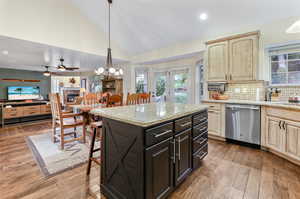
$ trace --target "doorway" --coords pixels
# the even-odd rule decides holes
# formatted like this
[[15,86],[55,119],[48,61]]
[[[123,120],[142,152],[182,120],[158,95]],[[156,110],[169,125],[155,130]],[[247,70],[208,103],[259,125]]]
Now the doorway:
[[189,103],[190,97],[190,82],[188,77],[189,75],[189,70],[187,69],[176,69],[178,70],[166,71],[154,72],[154,81],[155,97],[155,101],[158,102],[164,102],[185,103]]

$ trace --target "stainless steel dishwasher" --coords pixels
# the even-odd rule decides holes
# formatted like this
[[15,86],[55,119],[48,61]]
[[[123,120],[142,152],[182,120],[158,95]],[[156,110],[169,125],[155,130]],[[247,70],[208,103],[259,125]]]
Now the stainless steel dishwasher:
[[227,139],[234,140],[257,145],[260,145],[261,141],[260,126],[261,128],[260,119],[260,106],[253,105],[233,104],[227,104],[226,107],[226,129],[225,133]]

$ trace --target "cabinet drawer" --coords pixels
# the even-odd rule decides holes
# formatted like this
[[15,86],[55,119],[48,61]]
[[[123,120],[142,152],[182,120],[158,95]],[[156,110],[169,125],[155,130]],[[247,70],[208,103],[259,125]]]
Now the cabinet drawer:
[[41,114],[51,114],[51,106],[49,105],[41,105]]
[[189,117],[185,117],[181,119],[176,120],[175,123],[175,133],[177,133],[190,128],[192,127],[192,120],[191,116],[187,116]]
[[203,103],[208,106],[209,106],[208,109],[211,110],[217,110],[217,111],[221,110],[221,104],[219,103]]
[[27,106],[23,107],[23,116],[26,116],[37,115],[41,114],[41,111],[40,106]]
[[208,138],[208,134],[209,133],[205,132],[203,133],[199,136],[193,139],[193,153],[197,152],[200,148],[207,144]]
[[193,155],[193,169],[195,169],[201,166],[201,161],[208,153],[208,144],[205,145],[195,153]]
[[193,116],[193,125],[195,125],[206,122],[207,120],[208,115],[207,117],[207,111],[206,111],[204,112],[203,112]]
[[22,117],[22,108],[17,107],[15,108],[4,108],[3,113],[3,117],[6,119],[15,118]]
[[193,136],[194,138],[199,136],[201,134],[208,131],[207,130],[208,123],[206,120],[206,122],[193,127]]
[[169,122],[171,123],[162,124],[164,125],[159,126],[146,130],[146,145],[149,146],[150,146],[166,139],[173,136],[173,122]]

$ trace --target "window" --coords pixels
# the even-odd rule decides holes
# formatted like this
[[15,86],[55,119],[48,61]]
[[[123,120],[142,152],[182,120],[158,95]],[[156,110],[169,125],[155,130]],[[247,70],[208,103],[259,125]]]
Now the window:
[[276,84],[287,85],[291,84],[295,85],[299,85],[300,83],[300,52],[296,52],[298,53],[288,53],[284,54],[272,55],[270,56],[271,68],[271,80],[272,84]]
[[148,72],[145,70],[136,70],[136,93],[143,93],[148,92]]

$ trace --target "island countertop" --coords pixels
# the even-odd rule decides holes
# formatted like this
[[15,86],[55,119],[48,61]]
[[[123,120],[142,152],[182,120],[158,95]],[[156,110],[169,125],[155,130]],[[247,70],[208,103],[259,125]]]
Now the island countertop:
[[190,114],[192,114],[204,110],[208,108],[208,106],[199,104],[190,104],[168,103],[152,103],[146,104],[124,106],[108,108],[96,108],[91,111],[91,114],[107,118],[124,122],[143,127],[147,127],[153,125],[166,121]]

